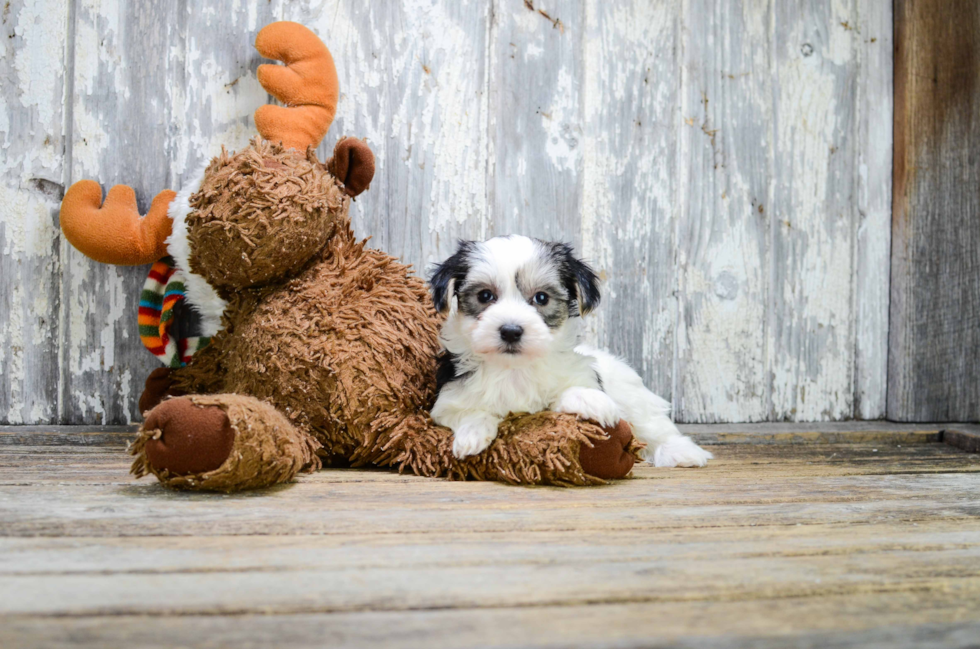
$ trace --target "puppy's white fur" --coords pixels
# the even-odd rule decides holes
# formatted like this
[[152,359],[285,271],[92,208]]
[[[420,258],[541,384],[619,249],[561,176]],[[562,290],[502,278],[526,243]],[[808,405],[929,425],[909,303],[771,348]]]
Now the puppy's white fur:
[[[449,312],[440,339],[454,363],[453,375],[442,387],[432,411],[433,420],[454,430],[454,454],[461,458],[482,452],[494,441],[500,421],[510,412],[534,412],[549,410],[570,413],[613,427],[622,417],[631,424],[635,435],[647,445],[644,455],[658,467],[704,466],[712,455],[681,434],[669,418],[670,404],[645,388],[640,377],[625,362],[601,350],[578,344],[580,312],[587,310],[592,279],[593,302],[598,302],[597,281],[589,268],[568,255],[568,247],[540,242],[518,235],[465,244],[456,255],[439,268],[432,280],[437,306]],[[523,329],[519,344],[503,341],[501,328],[507,324]],[[474,291],[492,291],[494,300],[484,303],[475,300]],[[547,305],[541,306],[534,300],[538,292],[548,293]]]

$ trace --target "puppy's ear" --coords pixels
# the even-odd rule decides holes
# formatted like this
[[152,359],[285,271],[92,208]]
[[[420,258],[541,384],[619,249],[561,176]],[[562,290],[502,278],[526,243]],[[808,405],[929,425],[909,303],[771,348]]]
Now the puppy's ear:
[[469,271],[469,255],[474,242],[460,241],[456,252],[444,262],[435,267],[430,280],[430,284],[434,306],[438,312],[444,314],[449,311],[456,285],[464,279]]
[[561,279],[570,296],[574,296],[581,316],[585,316],[598,307],[601,297],[599,286],[599,278],[593,269],[586,263],[576,257],[572,248],[566,244],[555,244],[554,253],[559,265]]

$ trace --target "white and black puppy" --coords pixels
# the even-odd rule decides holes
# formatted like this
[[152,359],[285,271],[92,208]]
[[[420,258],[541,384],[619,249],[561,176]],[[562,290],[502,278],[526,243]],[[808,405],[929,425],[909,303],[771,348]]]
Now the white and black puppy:
[[680,433],[669,418],[670,404],[645,388],[639,376],[627,364],[608,353],[578,344],[580,317],[597,308],[600,298],[598,277],[589,266],[575,257],[570,245],[550,243],[519,236],[506,236],[482,242],[461,242],[456,253],[435,269],[430,282],[436,309],[448,315],[440,336],[445,349],[440,358],[438,396],[431,413],[435,422],[454,430],[453,454],[460,458],[483,452],[495,438],[499,422],[510,412],[534,412],[549,410],[574,414],[608,427],[623,419],[630,423],[636,436],[647,445],[647,458],[659,467],[702,466],[713,456]]

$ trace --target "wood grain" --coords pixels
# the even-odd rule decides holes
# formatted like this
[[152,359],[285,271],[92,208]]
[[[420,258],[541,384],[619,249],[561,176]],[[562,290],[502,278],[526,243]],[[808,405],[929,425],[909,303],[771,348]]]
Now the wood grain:
[[582,88],[584,70],[583,49],[586,25],[583,0],[549,1],[502,0],[495,2],[489,48],[489,128],[491,147],[489,156],[490,236],[519,233],[548,240],[563,240],[581,246],[581,220],[580,216],[583,121]]
[[[874,0],[808,1],[741,0],[730,2],[484,0],[370,3],[277,0],[221,6],[194,0],[155,0],[137,5],[119,0],[13,0],[4,11],[5,50],[16,74],[5,76],[0,133],[5,153],[0,222],[0,274],[0,330],[0,423],[128,424],[139,419],[136,404],[144,377],[156,362],[139,344],[134,325],[135,301],[147,269],[101,267],[78,254],[57,235],[55,212],[64,184],[86,177],[134,186],[143,208],[160,188],[180,188],[220,147],[241,148],[253,134],[252,111],[269,100],[254,76],[261,59],[251,46],[256,31],[274,19],[296,20],[312,26],[334,52],[342,87],[337,119],[317,153],[326,159],[340,136],[365,137],[377,156],[378,171],[371,188],[351,208],[356,233],[424,270],[450,253],[458,239],[514,232],[573,242],[605,279],[604,306],[585,322],[589,340],[627,358],[654,390],[673,401],[677,419],[692,422],[808,421],[882,417],[885,409],[888,319],[891,73],[890,6]],[[930,383],[942,393],[965,361],[960,359]],[[968,311],[947,316],[952,328],[972,317]],[[892,396],[909,395],[925,393],[900,387]],[[972,273],[969,258],[957,278]]]
[[[165,572],[0,575],[0,607],[8,615],[86,616],[150,614],[156,616],[239,614],[261,610],[271,614],[486,608],[583,605],[592,602],[662,602],[801,597],[937,589],[944,583],[963,583],[975,593],[980,571],[964,568],[955,578],[937,579],[935,574],[957,565],[975,564],[980,556],[976,530],[969,544],[933,550],[891,550],[775,558],[767,554],[739,558],[675,556],[649,558],[660,548],[640,546],[632,550],[645,558],[619,558],[624,548],[593,545],[580,552],[564,553],[561,544],[553,544],[554,552],[535,557],[513,556],[486,548],[474,562],[448,566],[424,560],[417,565],[406,562],[393,565],[351,563],[333,568],[299,563],[287,567]],[[455,546],[411,548],[415,555],[459,554]],[[730,574],[753,574],[752,580],[727,580]],[[312,553],[324,552],[315,544],[305,549]],[[224,552],[238,545],[227,539]],[[528,574],[533,575],[535,586],[528,588]]]
[[581,251],[602,275],[604,307],[585,318],[585,326],[596,344],[625,358],[645,379],[649,388],[670,400],[673,389],[676,310],[675,219],[678,180],[674,165],[678,135],[677,122],[681,67],[679,63],[679,4],[668,0],[639,0],[613,3],[591,0],[585,6],[584,133],[580,147],[582,160]]
[[[637,478],[602,489],[515,488],[497,484],[443,482],[383,471],[324,470],[272,490],[217,497],[168,491],[149,480],[134,482],[127,477],[128,457],[119,451],[101,457],[87,452],[74,458],[46,449],[42,456],[3,446],[10,482],[0,486],[0,536],[163,536],[262,535],[386,533],[392,529],[430,534],[464,530],[476,533],[557,531],[573,527],[579,531],[669,530],[763,526],[862,524],[894,518],[919,522],[968,520],[977,514],[977,503],[968,496],[980,486],[980,457],[938,443],[907,446],[819,445],[716,446],[717,459],[704,471],[671,471],[640,467],[634,471]],[[392,508],[392,487],[404,492]],[[75,485],[72,472],[76,466],[84,470]],[[766,467],[766,480],[758,480],[761,467]]]
[[947,444],[971,453],[980,453],[980,426],[970,426],[956,425],[943,431],[943,441]]
[[841,419],[853,413],[854,324],[852,318],[857,175],[856,119],[857,61],[857,3],[815,3],[804,0],[789,0],[774,4],[773,66],[776,113],[773,144],[775,160],[770,225],[773,264],[770,306],[772,315],[769,330],[772,377],[772,417],[799,421]]
[[286,643],[297,646],[573,646],[851,646],[865,642],[907,647],[928,641],[967,647],[980,623],[973,601],[980,595],[980,525],[977,521],[980,456],[935,443],[910,446],[834,445],[716,446],[718,460],[701,470],[662,470],[640,466],[635,479],[593,489],[516,488],[490,483],[453,483],[378,471],[326,470],[303,478],[295,486],[232,496],[176,493],[122,479],[127,457],[118,449],[0,446],[0,641],[3,646],[62,646],[153,645],[165,637],[170,646],[254,646]]
[[72,79],[64,70],[71,45],[69,36],[70,4],[67,0],[40,3],[29,0],[13,0],[4,4],[0,29],[0,57],[4,61],[0,81],[0,225],[0,423],[58,422],[61,414],[59,406],[59,351],[63,324],[60,320],[62,261],[57,213],[64,190],[65,174],[66,109],[64,97]]
[[[945,592],[883,594],[874,598],[847,595],[799,599],[763,599],[746,602],[669,603],[401,612],[287,615],[195,616],[169,617],[123,616],[70,618],[22,617],[8,619],[0,630],[0,638],[13,646],[70,647],[136,646],[167,649],[173,646],[201,646],[203,638],[212,643],[245,648],[262,648],[285,643],[292,647],[395,647],[427,649],[494,646],[596,648],[613,646],[747,648],[878,646],[901,649],[917,649],[924,646],[972,649],[980,632],[980,623],[970,620],[961,598],[973,593]],[[880,621],[880,626],[867,628],[871,620]]]
[[689,162],[683,166],[677,253],[681,294],[678,330],[675,408],[683,421],[762,421],[771,417],[771,379],[766,333],[773,324],[767,302],[770,271],[768,227],[773,166],[773,77],[771,69],[772,10],[768,4],[750,1],[721,3],[700,0],[684,3],[684,89],[682,108],[682,159]]
[[853,324],[855,338],[853,416],[859,419],[878,419],[886,414],[889,310],[892,186],[893,58],[893,2],[861,3],[858,8],[857,35],[859,64],[856,105],[857,135],[857,212],[854,238],[855,248]]
[[980,87],[977,82],[980,65],[980,6],[967,0],[944,2],[901,0],[895,3],[895,140],[888,418],[905,421],[980,421],[980,247],[980,164],[975,153],[980,132]]

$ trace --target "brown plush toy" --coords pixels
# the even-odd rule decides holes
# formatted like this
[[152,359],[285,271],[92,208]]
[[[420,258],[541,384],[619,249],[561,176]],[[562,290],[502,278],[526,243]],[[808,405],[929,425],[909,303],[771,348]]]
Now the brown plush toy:
[[180,195],[166,190],[156,197],[148,214],[140,219],[132,188],[114,186],[103,204],[99,184],[79,181],[65,193],[60,222],[67,239],[90,258],[113,264],[154,264],[140,306],[140,333],[148,347],[170,365],[151,374],[140,402],[146,419],[132,448],[134,475],[153,473],[166,487],[228,491],[275,485],[323,464],[392,466],[422,475],[493,480],[524,484],[588,485],[628,475],[639,447],[624,421],[614,431],[555,412],[509,416],[492,446],[481,455],[458,461],[452,454],[452,432],[434,425],[426,412],[434,399],[439,320],[425,286],[404,264],[354,238],[348,215],[351,198],[366,190],[374,174],[374,156],[363,141],[341,138],[330,160],[321,165],[313,151],[334,118],[339,92],[336,72],[329,51],[313,33],[296,23],[280,22],[265,27],[255,40],[259,53],[287,64],[260,66],[258,80],[286,106],[261,106],[254,118],[261,136],[239,153],[221,153]]

